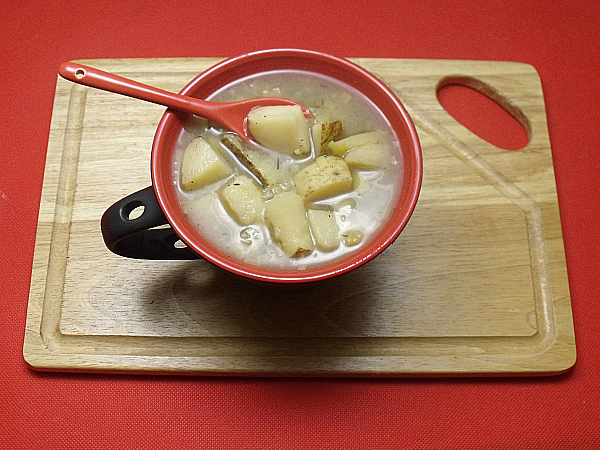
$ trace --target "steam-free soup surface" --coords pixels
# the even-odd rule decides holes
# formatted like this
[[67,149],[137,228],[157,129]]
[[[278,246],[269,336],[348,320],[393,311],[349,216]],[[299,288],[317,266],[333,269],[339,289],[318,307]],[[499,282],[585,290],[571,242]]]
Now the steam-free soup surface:
[[[399,159],[398,142],[383,114],[363,95],[347,85],[322,75],[300,71],[274,71],[243,78],[223,88],[209,98],[214,101],[232,101],[266,96],[288,98],[306,106],[315,120],[307,125],[311,131],[311,152],[294,154],[273,151],[262,148],[249,150],[270,158],[277,180],[268,185],[262,185],[255,176],[224,144],[223,137],[239,146],[245,145],[233,135],[202,120],[192,121],[181,136],[173,164],[173,183],[183,210],[200,235],[225,254],[251,264],[282,269],[300,269],[329,262],[341,258],[366,244],[382,226],[395,202],[402,180],[402,163]],[[304,201],[304,213],[310,226],[321,226],[320,232],[310,231],[310,237],[315,245],[301,254],[289,256],[278,241],[276,225],[262,217],[252,223],[244,223],[228,209],[224,194],[226,187],[250,182],[259,189],[265,205],[285,192],[288,197],[298,194],[294,179],[300,171],[309,171],[321,153],[327,151],[326,160],[349,158],[344,146],[345,139],[357,135],[369,136],[369,133],[385,136],[385,142],[381,143],[389,155],[379,167],[363,166],[355,163],[349,167],[352,179],[350,190],[341,194],[321,199]],[[232,170],[229,176],[225,170],[222,178],[198,189],[183,188],[181,170],[185,149],[198,137],[212,148]],[[342,134],[337,141],[322,149],[312,124],[341,122]],[[327,245],[322,245],[321,235],[327,235]],[[360,152],[356,151],[353,159],[361,158]]]

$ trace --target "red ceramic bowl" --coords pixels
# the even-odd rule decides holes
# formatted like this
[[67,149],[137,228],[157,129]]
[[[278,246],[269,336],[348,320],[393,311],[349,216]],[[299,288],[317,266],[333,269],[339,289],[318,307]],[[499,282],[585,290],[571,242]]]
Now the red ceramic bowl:
[[266,71],[287,69],[309,71],[328,76],[344,82],[362,92],[383,112],[396,134],[400,144],[404,169],[403,185],[395,207],[388,221],[372,239],[359,249],[349,253],[347,257],[329,264],[301,270],[284,270],[250,265],[229,257],[202,237],[196,228],[188,222],[180,207],[172,180],[172,162],[178,138],[184,125],[182,116],[168,110],[161,119],[154,139],[151,162],[151,171],[154,189],[159,203],[170,224],[185,244],[205,259],[230,272],[250,279],[275,283],[303,283],[326,279],[348,272],[366,263],[378,255],[394,241],[406,225],[415,207],[420,189],[423,171],[421,150],[416,130],[407,112],[399,100],[388,87],[371,74],[352,62],[324,54],[305,50],[280,49],[254,52],[226,60],[212,67],[195,78],[182,90],[181,94],[205,99],[219,89],[240,78]]

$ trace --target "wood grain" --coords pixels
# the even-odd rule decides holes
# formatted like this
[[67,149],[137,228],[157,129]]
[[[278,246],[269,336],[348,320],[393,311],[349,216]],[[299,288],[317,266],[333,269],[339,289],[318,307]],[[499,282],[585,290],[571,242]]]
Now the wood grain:
[[[388,83],[406,105],[419,131],[425,163],[423,189],[412,220],[397,241],[378,258],[350,274],[299,290],[261,286],[233,277],[203,261],[166,262],[129,260],[113,255],[103,244],[98,221],[105,209],[118,199],[150,184],[149,161],[153,133],[165,108],[58,80],[48,150],[33,267],[24,348],[24,359],[35,369],[218,374],[369,376],[488,374],[554,374],[570,369],[576,358],[570,299],[551,152],[541,83],[535,68],[521,63],[377,59],[352,59]],[[504,151],[482,140],[454,120],[439,104],[435,91],[440,84],[458,80],[491,95],[521,121],[530,135],[530,143],[520,151]],[[219,60],[214,58],[181,59],[93,60],[80,62],[176,92],[192,78]]]

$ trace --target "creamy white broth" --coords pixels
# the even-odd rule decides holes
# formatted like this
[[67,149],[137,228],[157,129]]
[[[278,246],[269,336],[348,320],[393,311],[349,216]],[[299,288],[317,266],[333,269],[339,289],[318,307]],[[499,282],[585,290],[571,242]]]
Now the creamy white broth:
[[[310,255],[302,257],[288,257],[272,239],[268,227],[264,222],[245,226],[238,225],[228,214],[219,199],[218,192],[231,178],[227,178],[194,191],[181,190],[179,169],[185,148],[195,137],[201,135],[222,153],[237,174],[252,175],[220,142],[222,137],[231,134],[212,126],[202,119],[190,123],[180,138],[173,165],[173,175],[174,183],[181,206],[189,220],[207,240],[230,256],[257,266],[287,269],[293,268],[301,270],[309,266],[325,264],[339,258],[365,245],[381,227],[394,204],[402,181],[402,162],[394,159],[385,169],[364,171],[353,170],[353,177],[359,177],[364,181],[358,189],[348,193],[307,205],[307,207],[333,211],[341,234],[358,230],[365,235],[358,245],[347,247],[343,243],[335,250],[326,253],[316,248]],[[243,78],[221,89],[208,99],[215,101],[232,101],[267,96],[281,97],[293,100],[307,107],[317,122],[341,120],[343,129],[342,138],[360,133],[377,130],[391,132],[388,122],[379,110],[363,95],[349,86],[325,76],[301,71],[274,71]],[[291,178],[298,170],[315,160],[315,150],[314,145],[309,156],[297,157],[277,153],[279,168],[287,173],[289,181],[280,186],[266,188],[264,197],[268,198],[278,191],[293,189]],[[399,145],[395,140],[394,147]]]

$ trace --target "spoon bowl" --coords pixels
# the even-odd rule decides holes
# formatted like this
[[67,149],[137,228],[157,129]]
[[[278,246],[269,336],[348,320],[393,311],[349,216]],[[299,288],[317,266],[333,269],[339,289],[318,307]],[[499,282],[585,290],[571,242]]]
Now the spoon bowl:
[[[235,102],[213,102],[170,92],[87,66],[67,61],[60,66],[59,73],[64,79],[83,85],[143,100],[202,117],[211,121],[238,135],[242,139],[247,142],[253,142],[247,126],[247,118],[249,111],[257,107],[287,105],[298,105],[298,103],[286,99],[271,97],[258,98]],[[311,118],[311,113],[301,105],[305,117]]]

